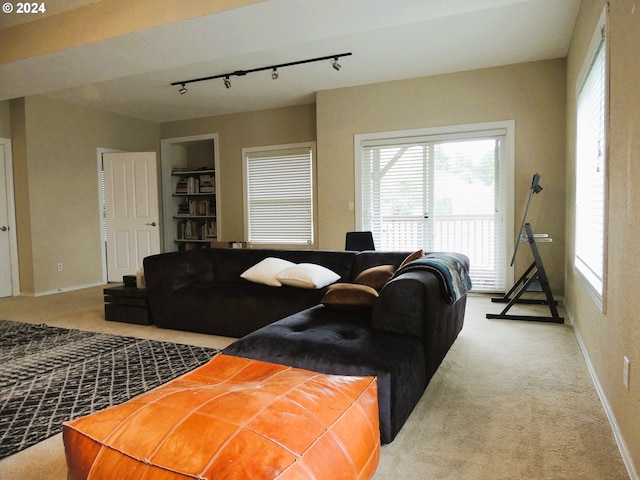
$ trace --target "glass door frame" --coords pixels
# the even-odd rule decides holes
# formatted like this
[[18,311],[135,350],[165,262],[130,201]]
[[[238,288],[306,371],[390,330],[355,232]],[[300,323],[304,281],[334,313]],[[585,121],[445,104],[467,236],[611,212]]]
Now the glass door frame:
[[[515,168],[515,120],[492,122],[406,130],[354,135],[355,187],[355,230],[363,230],[362,179],[363,171],[362,158],[364,145],[371,142],[409,143],[413,141],[420,142],[425,137],[429,137],[427,142],[436,142],[440,140],[447,140],[499,136],[504,137],[504,141],[498,142],[500,150],[500,163],[497,167],[497,173],[499,184],[495,185],[500,191],[499,213],[496,220],[505,224],[504,242],[501,246],[501,255],[504,255],[504,278],[500,280],[507,287],[513,283],[514,269],[508,260],[512,252],[512,242],[515,232],[514,218],[515,202],[514,172]],[[431,224],[435,223],[434,212],[423,209],[423,228],[430,219]],[[430,185],[428,196],[435,196],[433,185]],[[424,229],[428,235],[433,235],[433,230]],[[433,183],[433,171],[429,177],[429,182]],[[430,206],[433,211],[433,198]],[[426,237],[423,241],[431,241]],[[429,162],[433,166],[435,162]]]

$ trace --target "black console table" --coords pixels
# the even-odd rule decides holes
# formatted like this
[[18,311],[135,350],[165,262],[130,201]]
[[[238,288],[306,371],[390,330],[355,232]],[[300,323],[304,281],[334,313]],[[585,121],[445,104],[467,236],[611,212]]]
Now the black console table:
[[146,289],[131,288],[121,285],[119,286],[109,287],[104,289],[105,310],[105,319],[111,321],[115,321],[134,324],[145,325],[153,324],[148,307]]

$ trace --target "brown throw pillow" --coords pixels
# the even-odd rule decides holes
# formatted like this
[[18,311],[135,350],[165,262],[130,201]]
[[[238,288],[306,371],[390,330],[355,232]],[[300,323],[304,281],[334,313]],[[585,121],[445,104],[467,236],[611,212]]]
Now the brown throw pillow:
[[386,283],[392,276],[396,269],[395,265],[380,265],[368,268],[359,273],[354,280],[354,283],[370,286],[378,292],[379,292]]
[[372,308],[378,296],[376,290],[371,287],[365,285],[344,283],[337,283],[329,286],[324,296],[321,301],[322,304],[330,308],[345,309]]
[[416,260],[425,256],[425,252],[421,249],[412,253],[404,259],[400,266],[401,267],[410,262]]

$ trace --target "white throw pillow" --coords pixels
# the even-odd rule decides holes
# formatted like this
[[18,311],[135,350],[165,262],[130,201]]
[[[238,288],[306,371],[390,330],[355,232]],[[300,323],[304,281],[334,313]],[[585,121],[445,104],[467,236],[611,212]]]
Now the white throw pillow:
[[276,287],[282,286],[282,283],[277,279],[277,275],[284,270],[295,265],[296,264],[283,259],[272,257],[267,257],[241,274],[240,276],[245,279],[254,282]]
[[327,268],[320,265],[306,263],[302,263],[293,266],[277,274],[276,278],[284,285],[302,288],[315,289],[320,289],[340,279],[339,275]]

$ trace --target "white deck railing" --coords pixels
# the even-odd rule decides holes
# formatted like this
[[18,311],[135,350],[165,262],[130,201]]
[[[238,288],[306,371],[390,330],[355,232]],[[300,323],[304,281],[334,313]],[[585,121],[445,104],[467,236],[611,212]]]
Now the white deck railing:
[[377,249],[382,250],[405,250],[409,251],[421,248],[431,251],[449,251],[462,253],[468,256],[471,262],[470,274],[476,290],[495,290],[496,276],[496,232],[495,217],[491,215],[439,215],[433,221],[433,232],[432,239],[425,239],[423,226],[424,218],[420,217],[405,217],[399,216],[383,217]]

